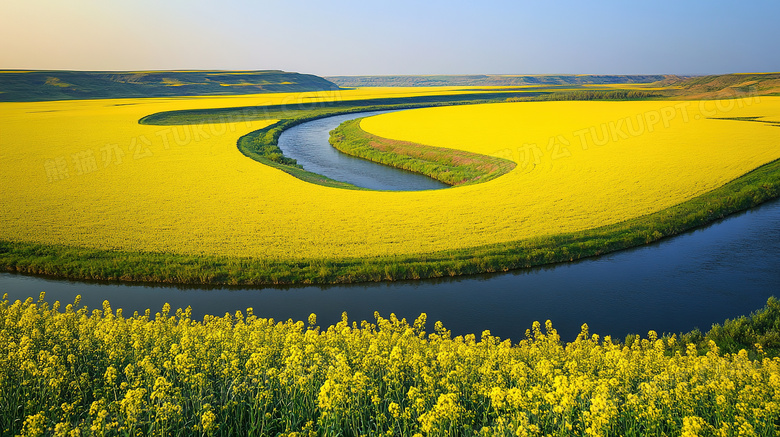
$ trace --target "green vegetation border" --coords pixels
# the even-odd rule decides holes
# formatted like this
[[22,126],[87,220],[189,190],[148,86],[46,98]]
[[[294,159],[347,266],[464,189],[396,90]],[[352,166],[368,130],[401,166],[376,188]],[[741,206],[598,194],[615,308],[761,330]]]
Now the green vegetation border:
[[425,175],[449,185],[467,185],[486,182],[508,173],[516,167],[516,163],[506,159],[469,152],[388,139],[373,135],[361,129],[360,124],[362,118],[342,122],[330,135],[330,144],[341,152],[382,164]]

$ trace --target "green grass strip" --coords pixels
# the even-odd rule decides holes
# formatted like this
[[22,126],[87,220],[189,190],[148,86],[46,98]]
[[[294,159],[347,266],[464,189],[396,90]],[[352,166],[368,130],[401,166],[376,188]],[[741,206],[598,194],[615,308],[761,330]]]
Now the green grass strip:
[[416,107],[501,102],[514,97],[535,97],[546,93],[548,91],[508,90],[491,92],[468,92],[460,94],[430,95],[403,97],[392,97],[350,100],[339,100],[307,102],[297,102],[282,104],[202,109],[165,111],[145,116],[139,120],[139,124],[152,125],[177,125],[201,123],[237,122],[251,120],[320,118],[324,116],[374,110],[412,108]]
[[330,143],[341,152],[375,162],[425,175],[449,185],[466,185],[485,182],[507,173],[516,167],[515,162],[501,158],[463,151],[431,146],[379,137],[363,131],[360,126],[361,118],[353,120],[346,121],[331,132]]

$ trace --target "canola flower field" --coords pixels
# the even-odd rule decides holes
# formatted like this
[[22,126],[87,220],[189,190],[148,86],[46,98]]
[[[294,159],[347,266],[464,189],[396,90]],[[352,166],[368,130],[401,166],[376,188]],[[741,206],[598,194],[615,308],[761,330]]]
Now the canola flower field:
[[[505,229],[496,230],[501,241],[516,236],[541,235],[576,231],[619,222],[665,209],[716,188],[763,164],[780,158],[780,134],[773,124],[712,119],[707,116],[706,106],[717,107],[714,102],[695,103],[667,101],[609,102],[561,102],[513,103],[418,109],[366,118],[361,123],[361,129],[376,136],[515,159],[518,168],[491,184],[473,189],[492,191],[489,215],[507,213]],[[754,116],[759,106],[768,120],[780,120],[780,100],[773,99],[753,106],[740,108],[732,101],[733,113],[729,117]]]
[[2,135],[0,139],[0,196],[2,200],[0,240],[132,251],[279,258],[360,254],[368,242],[361,237],[337,241],[327,236],[332,229],[341,234],[357,232],[347,228],[366,218],[353,205],[366,202],[377,206],[366,214],[376,214],[383,193],[362,193],[355,197],[345,192],[307,183],[247,158],[238,151],[235,143],[240,136],[272,124],[277,120],[208,123],[182,126],[160,126],[138,125],[139,118],[162,111],[253,105],[279,105],[323,101],[460,93],[464,90],[446,87],[434,89],[382,89],[246,96],[92,100],[56,102],[0,103]]
[[[375,322],[349,322],[345,313],[338,325],[320,328],[313,313],[307,322],[257,318],[249,307],[244,313],[192,320],[189,309],[172,312],[168,304],[159,312],[127,316],[106,301],[101,309],[80,308],[79,299],[63,308],[58,301],[50,305],[42,294],[37,301],[0,301],[0,433],[11,436],[133,436],[137,435],[188,436],[282,435],[287,436],[389,435],[578,436],[776,436],[780,431],[780,358],[769,358],[757,344],[752,358],[744,349],[736,353],[722,353],[713,341],[701,353],[694,344],[679,344],[676,336],[659,337],[654,331],[624,344],[588,332],[587,324],[574,342],[563,343],[550,322],[533,324],[519,343],[494,337],[488,332],[455,338],[437,321],[432,332],[426,331],[425,313],[413,322],[375,314]],[[780,304],[771,298],[767,304],[776,312]]]
[[[401,88],[245,96],[98,100],[1,104],[0,172],[0,242],[98,251],[118,251],[114,264],[140,253],[150,257],[169,255],[238,260],[230,269],[247,271],[242,260],[288,268],[300,262],[314,267],[306,281],[329,278],[331,265],[317,269],[317,261],[356,263],[476,249],[578,232],[618,224],[681,204],[779,158],[777,123],[780,119],[780,97],[763,97],[716,101],[522,102],[419,109],[367,118],[360,124],[365,131],[383,137],[499,157],[516,162],[514,170],[489,182],[436,191],[394,192],[347,190],[311,184],[243,156],[236,148],[237,138],[277,120],[230,121],[174,126],[138,125],[140,118],[162,111],[406,96],[462,93],[462,88],[408,89]],[[102,277],[88,266],[79,273],[81,277]],[[421,276],[442,276],[448,271],[433,270]],[[769,197],[777,196],[773,187],[764,184]],[[664,235],[651,233],[648,242]]]

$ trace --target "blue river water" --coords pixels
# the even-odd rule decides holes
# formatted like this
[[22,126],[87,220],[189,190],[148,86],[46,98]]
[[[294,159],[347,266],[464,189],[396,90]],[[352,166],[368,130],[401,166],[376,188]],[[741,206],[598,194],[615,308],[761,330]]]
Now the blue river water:
[[123,308],[126,314],[150,308],[154,314],[166,301],[175,308],[191,306],[196,317],[206,314],[221,315],[252,307],[256,315],[281,320],[304,320],[313,312],[322,326],[336,323],[344,310],[354,320],[373,320],[373,311],[379,311],[385,318],[392,312],[398,316],[413,319],[423,312],[427,313],[430,328],[439,319],[455,334],[480,333],[486,329],[504,338],[521,339],[533,321],[550,319],[566,340],[576,336],[582,323],[588,323],[591,332],[623,338],[628,333],[645,333],[651,329],[661,332],[682,332],[698,327],[704,331],[714,323],[748,313],[763,306],[769,296],[780,294],[780,201],[773,201],[752,210],[689,233],[648,245],[578,262],[522,271],[438,280],[283,288],[190,288],[173,286],[74,282],[0,272],[0,293],[7,293],[11,300],[37,296],[45,290],[49,301],[72,302],[77,294],[82,294],[82,303],[92,308],[100,308],[103,300],[109,300],[114,308]]
[[332,147],[328,140],[330,131],[346,120],[371,115],[375,115],[392,111],[374,111],[328,117],[300,124],[284,131],[277,142],[285,156],[296,159],[306,170],[361,187],[377,190],[410,191],[440,189],[449,187],[448,185],[423,175],[398,169],[351,156],[343,153]]
[[586,322],[591,332],[621,338],[630,333],[646,334],[651,329],[660,332],[684,332],[697,327],[705,331],[714,323],[749,313],[763,306],[769,296],[780,295],[780,199],[696,230],[648,245],[577,262],[505,273],[432,280],[323,286],[271,287],[187,287],[151,284],[92,283],[60,280],[0,272],[0,295],[6,292],[11,300],[35,297],[44,290],[49,301],[72,302],[77,294],[82,295],[82,304],[92,308],[100,308],[104,300],[109,300],[113,308],[122,308],[126,314],[151,308],[153,314],[167,302],[174,308],[191,306],[195,317],[200,318],[206,314],[222,315],[251,307],[256,315],[281,320],[305,320],[310,313],[317,313],[319,325],[326,326],[337,322],[345,310],[351,320],[373,320],[374,310],[386,317],[391,313],[411,321],[424,312],[428,317],[429,330],[438,319],[456,335],[489,331],[494,335],[519,341],[534,321],[551,320],[564,339],[573,339]]

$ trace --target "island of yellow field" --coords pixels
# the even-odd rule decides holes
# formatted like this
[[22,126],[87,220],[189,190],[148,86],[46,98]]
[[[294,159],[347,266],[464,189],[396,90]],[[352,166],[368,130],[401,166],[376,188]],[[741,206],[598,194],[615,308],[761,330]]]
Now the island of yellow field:
[[[431,92],[418,89],[360,89],[340,92],[219,97],[97,100],[0,104],[0,240],[117,250],[272,259],[367,257],[437,252],[595,228],[658,211],[712,190],[764,164],[780,158],[779,128],[761,121],[780,121],[780,97],[723,101],[559,102],[522,102],[416,109],[366,118],[360,127],[377,136],[504,157],[518,162],[515,170],[490,182],[435,191],[409,192],[356,191],[314,185],[243,156],[235,145],[240,136],[270,124],[275,120],[179,126],[138,125],[139,118],[162,111],[358,98]],[[737,117],[760,117],[750,122]]]

